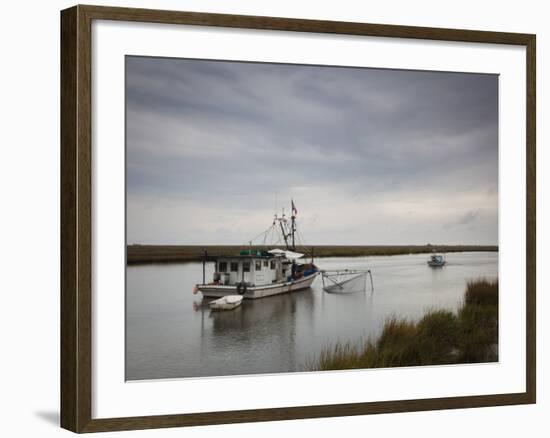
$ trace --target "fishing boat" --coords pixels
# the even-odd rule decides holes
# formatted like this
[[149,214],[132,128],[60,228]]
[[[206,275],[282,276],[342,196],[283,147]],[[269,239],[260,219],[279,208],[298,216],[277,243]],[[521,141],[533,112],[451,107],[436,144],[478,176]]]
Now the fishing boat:
[[443,255],[439,254],[432,254],[427,262],[427,264],[431,267],[441,267],[445,266],[446,262],[446,261]]
[[[296,218],[297,210],[292,200],[291,217],[287,218],[284,212],[280,215],[276,215],[270,228],[262,233],[264,240],[263,248],[259,249],[255,246],[240,251],[239,255],[231,256],[209,256],[205,253],[203,257],[203,282],[195,286],[194,293],[202,293],[203,297],[211,297],[218,298],[233,295],[239,295],[247,299],[254,299],[261,298],[308,289],[312,284],[319,273],[319,269],[315,266],[312,254],[310,263],[306,261],[303,254],[296,251],[296,241],[297,237]],[[215,262],[215,271],[211,282],[205,282],[205,265],[207,260]],[[266,237],[276,235],[284,241],[284,247],[271,247],[266,244]]]

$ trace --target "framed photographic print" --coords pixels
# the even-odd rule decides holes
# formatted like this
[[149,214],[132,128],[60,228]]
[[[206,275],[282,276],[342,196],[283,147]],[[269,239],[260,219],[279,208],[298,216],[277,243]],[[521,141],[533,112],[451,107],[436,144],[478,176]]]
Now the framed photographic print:
[[61,424],[75,433],[535,403],[535,35],[281,18],[85,6],[76,6],[61,12]]

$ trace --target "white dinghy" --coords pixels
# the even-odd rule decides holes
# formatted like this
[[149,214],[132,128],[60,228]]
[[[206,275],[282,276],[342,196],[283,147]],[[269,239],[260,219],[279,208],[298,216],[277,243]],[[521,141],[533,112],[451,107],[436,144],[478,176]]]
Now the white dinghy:
[[234,309],[240,305],[241,305],[243,299],[243,295],[227,295],[215,300],[210,302],[209,305],[211,310],[230,310]]

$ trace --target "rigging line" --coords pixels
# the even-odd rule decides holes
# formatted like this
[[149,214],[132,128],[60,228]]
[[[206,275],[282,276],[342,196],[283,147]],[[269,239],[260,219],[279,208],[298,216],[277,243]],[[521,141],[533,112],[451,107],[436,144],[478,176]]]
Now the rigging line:
[[311,253],[311,251],[306,247],[305,242],[299,230],[297,230],[298,239],[299,243],[302,247],[303,251],[306,255],[310,255]]
[[253,242],[260,237],[269,231],[269,230],[273,225],[270,226],[270,227],[261,233],[256,236],[252,239],[248,241],[248,243]]
[[274,225],[271,225],[265,233],[264,232],[263,246],[266,246],[266,242],[268,241],[268,237],[270,236],[273,229]]
[[273,236],[272,238],[274,243],[274,245],[279,245],[280,241],[280,237],[279,230],[276,228],[274,228],[272,232]]
[[298,231],[298,233],[302,242],[305,247],[306,244],[306,240],[303,235],[301,231]]
[[303,243],[303,239],[302,239],[300,234],[298,230],[296,230],[297,241],[298,241],[299,246],[303,247],[304,246]]
[[281,239],[281,233],[280,229],[276,227],[273,232],[277,238],[277,239],[274,244],[274,245],[278,245],[282,242]]
[[305,240],[302,235],[301,231],[297,230],[297,232],[299,239],[303,246],[304,244],[305,246]]
[[270,246],[276,245],[279,241],[279,229],[276,224],[273,224],[272,228],[271,226],[271,232],[269,238],[269,242]]

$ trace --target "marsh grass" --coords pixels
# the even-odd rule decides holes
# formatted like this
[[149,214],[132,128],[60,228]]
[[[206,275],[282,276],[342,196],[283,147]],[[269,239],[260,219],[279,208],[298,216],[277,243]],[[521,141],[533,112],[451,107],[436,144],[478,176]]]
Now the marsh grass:
[[[127,245],[127,264],[170,263],[201,261],[204,249],[210,256],[233,256],[238,255],[241,249],[261,249],[265,247],[251,246],[211,245],[207,246],[189,245]],[[434,251],[448,253],[470,251],[498,251],[498,246],[456,245],[436,245],[366,246],[334,246],[297,247],[297,251],[310,255],[312,250],[315,257],[343,257],[376,256],[429,253]]]
[[480,279],[480,280],[468,282],[464,300],[466,305],[495,306],[498,311],[498,281],[494,280]]
[[349,342],[336,344],[323,348],[318,358],[308,361],[306,367],[310,370],[333,370],[369,368],[490,362],[498,361],[495,345],[498,345],[498,281],[480,280],[467,283],[464,301],[456,314],[448,310],[434,309],[427,311],[419,321],[415,322],[393,316],[386,320],[381,333],[378,339],[363,341],[356,345]]

